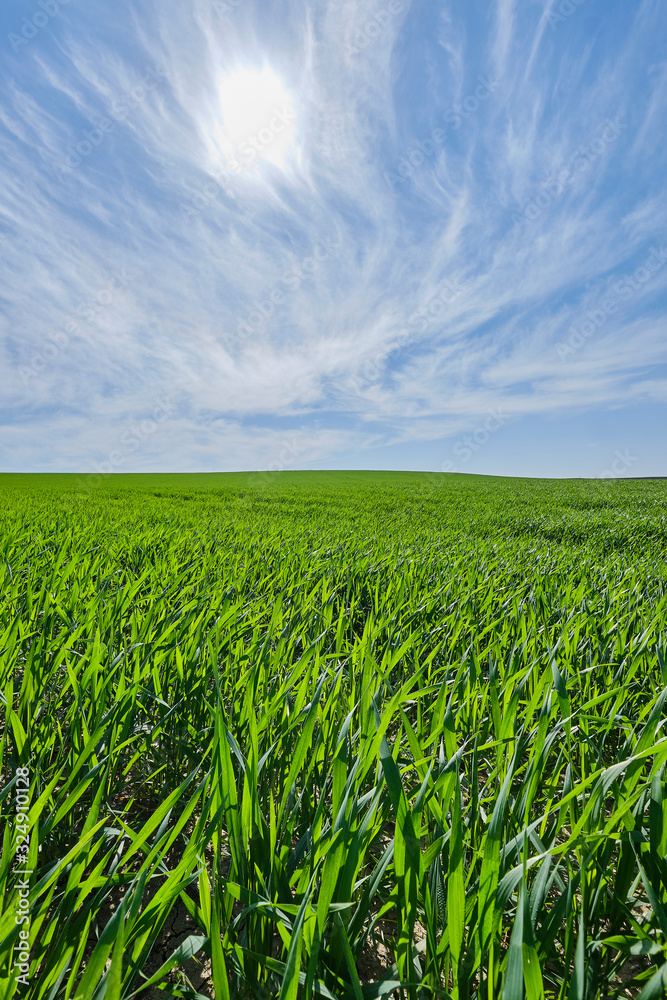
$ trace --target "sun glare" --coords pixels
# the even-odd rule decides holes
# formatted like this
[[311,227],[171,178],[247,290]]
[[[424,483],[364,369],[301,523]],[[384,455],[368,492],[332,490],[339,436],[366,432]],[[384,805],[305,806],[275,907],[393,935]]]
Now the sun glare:
[[268,66],[260,70],[253,68],[240,68],[224,76],[218,84],[219,120],[214,130],[214,138],[218,153],[223,155],[233,173],[247,174],[262,161],[267,161],[284,169],[295,143],[296,129],[296,115],[293,99],[279,75]]

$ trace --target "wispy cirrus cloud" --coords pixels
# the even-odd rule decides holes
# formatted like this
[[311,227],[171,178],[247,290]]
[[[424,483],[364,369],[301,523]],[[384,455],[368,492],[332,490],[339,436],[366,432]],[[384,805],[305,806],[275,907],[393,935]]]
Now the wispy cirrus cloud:
[[[267,468],[297,427],[305,443],[294,460],[305,465],[368,452],[380,466],[384,449],[412,441],[432,441],[434,455],[480,424],[493,406],[513,415],[517,426],[532,416],[665,402],[665,381],[655,374],[667,360],[664,321],[667,267],[622,302],[575,357],[558,356],[570,330],[656,247],[667,247],[667,211],[662,194],[667,70],[659,43],[664,33],[659,3],[645,0],[636,8],[589,0],[555,29],[549,17],[555,5],[498,0],[485,21],[460,2],[433,9],[406,0],[312,4],[305,15],[289,2],[269,8],[247,0],[221,11],[208,0],[140,5],[123,0],[112,11],[66,5],[25,45],[13,46],[14,16],[0,14],[5,44],[0,107],[0,237],[3,464],[8,468],[88,468],[112,452],[120,429],[150,411],[154,398],[172,398],[168,434],[156,434],[124,459],[124,468]],[[429,311],[447,286],[458,289],[441,310]],[[480,98],[480,77],[491,82]]]

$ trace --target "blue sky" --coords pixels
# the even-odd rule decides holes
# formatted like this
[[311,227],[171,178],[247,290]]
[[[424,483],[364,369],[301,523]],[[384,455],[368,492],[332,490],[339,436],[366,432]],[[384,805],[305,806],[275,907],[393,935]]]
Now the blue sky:
[[301,468],[417,469],[534,476],[667,475],[665,428],[667,393],[667,148],[667,22],[661,0],[451,0],[319,0],[296,3],[249,0],[165,0],[84,4],[83,0],[17,0],[0,10],[0,467],[5,471],[220,471]]

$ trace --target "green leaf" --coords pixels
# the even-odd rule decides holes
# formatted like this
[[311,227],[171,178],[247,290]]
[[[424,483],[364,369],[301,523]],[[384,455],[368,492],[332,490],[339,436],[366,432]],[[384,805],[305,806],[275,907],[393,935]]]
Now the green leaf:
[[522,882],[516,915],[511,936],[507,959],[507,967],[503,979],[501,1000],[523,1000],[524,990],[523,930],[524,924],[524,886]]
[[206,936],[190,935],[176,948],[172,954],[154,974],[150,978],[143,982],[140,988],[130,995],[133,997],[136,996],[142,991],[158,982],[166,976],[168,972],[176,966],[184,964],[196,955],[211,939]]
[[463,829],[461,803],[461,792],[459,776],[457,771],[455,792],[452,805],[451,832],[449,844],[449,866],[447,874],[447,920],[455,986],[458,982],[458,971],[465,929],[465,892],[463,858]]

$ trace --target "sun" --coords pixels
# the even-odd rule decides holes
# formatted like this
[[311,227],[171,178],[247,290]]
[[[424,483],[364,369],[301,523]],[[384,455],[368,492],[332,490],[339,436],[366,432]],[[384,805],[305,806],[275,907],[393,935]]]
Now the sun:
[[271,67],[265,66],[260,69],[249,67],[239,68],[221,77],[217,87],[218,119],[212,133],[217,154],[223,156],[235,173],[248,175],[264,161],[285,169],[295,148],[297,115],[293,98],[280,76]]

